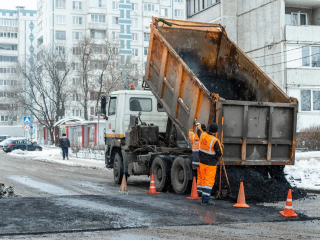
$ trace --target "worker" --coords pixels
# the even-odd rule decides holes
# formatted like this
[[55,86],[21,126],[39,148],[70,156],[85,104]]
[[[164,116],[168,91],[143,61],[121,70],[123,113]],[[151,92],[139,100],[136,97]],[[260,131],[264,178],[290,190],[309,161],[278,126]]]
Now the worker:
[[[190,129],[189,132],[189,139],[192,144],[192,156],[193,154],[192,162],[192,166],[194,170],[195,168],[194,175],[195,176],[197,176],[197,187],[198,195],[201,196],[202,194],[202,184],[200,171],[199,166],[199,149],[200,145],[199,138],[202,133],[197,127],[197,133],[194,133],[193,129]],[[206,131],[206,127],[205,124],[201,124],[201,127],[203,131]]]
[[210,198],[212,187],[214,186],[217,167],[219,160],[223,153],[220,142],[217,138],[218,126],[216,123],[211,123],[209,126],[208,133],[204,132],[199,123],[196,124],[202,133],[200,139],[199,157],[200,163],[199,163],[201,179],[202,189],[202,200],[201,205],[210,205],[214,204]]

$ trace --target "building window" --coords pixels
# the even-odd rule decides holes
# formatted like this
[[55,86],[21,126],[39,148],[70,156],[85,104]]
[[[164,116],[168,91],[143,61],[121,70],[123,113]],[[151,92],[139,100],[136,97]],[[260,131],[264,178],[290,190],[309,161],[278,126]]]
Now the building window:
[[73,9],[76,10],[81,10],[82,8],[82,2],[78,1],[73,1]]
[[42,20],[38,25],[38,31],[41,31],[43,29],[42,24]]
[[184,17],[183,16],[183,10],[181,9],[176,9],[174,10],[175,14],[175,17],[180,18]]
[[161,16],[163,17],[167,17],[168,15],[168,9],[166,8],[161,8],[160,13]]
[[132,33],[132,41],[138,41],[138,33]]
[[118,32],[114,32],[113,30],[112,35],[112,39],[114,40],[118,40],[119,38],[119,33]]
[[66,8],[66,0],[56,0],[56,8]]
[[66,66],[65,62],[57,62],[56,64],[56,68],[60,71],[65,71],[66,70]]
[[66,40],[66,32],[64,31],[56,31],[56,39],[61,40]]
[[106,0],[90,0],[90,7],[98,7],[96,8],[106,7]]
[[73,101],[81,101],[81,97],[80,94],[73,94]]
[[132,48],[132,55],[134,56],[138,56],[138,49],[136,48]]
[[42,6],[41,6],[38,11],[38,16],[41,16],[43,12],[42,10]]
[[119,23],[119,17],[112,17],[112,23],[116,25],[120,24]]
[[105,15],[99,14],[91,14],[91,22],[101,23],[105,23]]
[[81,25],[82,23],[82,17],[73,17],[73,24],[76,25]]
[[132,18],[132,26],[134,27],[138,26],[138,18]]
[[80,55],[81,51],[82,50],[78,47],[73,47],[73,55]]
[[78,63],[76,62],[72,64],[73,71],[74,70],[79,70],[81,66],[81,63]]
[[16,73],[16,69],[14,68],[0,68],[0,74],[5,74]]
[[302,47],[302,66],[311,67],[320,67],[320,46],[306,46]]
[[0,62],[17,62],[17,56],[6,56],[0,55]]
[[149,41],[150,35],[150,33],[144,33],[144,41]]
[[155,5],[153,4],[147,3],[149,4],[144,4],[144,11],[147,12],[154,12],[155,10]]
[[65,16],[63,15],[56,15],[55,18],[55,22],[58,24],[65,24]]
[[148,55],[148,47],[144,47],[144,55]]
[[[94,107],[91,107],[90,109],[90,113],[91,115],[95,115]],[[94,128],[93,125],[90,130],[90,136],[93,135],[94,136],[93,132]],[[92,141],[95,141],[93,139],[95,138],[92,138]]]
[[80,32],[72,32],[72,36],[73,40],[80,40],[82,37],[82,33]]
[[2,26],[6,26],[17,27],[18,25],[18,21],[14,20],[11,20],[4,19],[0,20],[0,25]]
[[300,90],[301,103],[301,111],[320,111],[320,90]]
[[0,32],[0,38],[17,38],[17,33],[11,32]]
[[105,31],[99,30],[91,30],[91,37],[97,39],[104,39],[105,37]]
[[112,9],[114,10],[118,10],[119,8],[119,2],[112,2]]
[[307,14],[298,12],[286,12],[285,15],[285,24],[288,25],[307,25]]
[[65,47],[63,46],[56,46],[55,49],[56,53],[59,54],[65,54]]
[[175,0],[175,2],[179,3],[183,3],[183,0]]
[[132,9],[133,11],[137,11],[138,9],[138,3],[132,3]]
[[80,78],[73,78],[73,85],[80,85],[81,81]]

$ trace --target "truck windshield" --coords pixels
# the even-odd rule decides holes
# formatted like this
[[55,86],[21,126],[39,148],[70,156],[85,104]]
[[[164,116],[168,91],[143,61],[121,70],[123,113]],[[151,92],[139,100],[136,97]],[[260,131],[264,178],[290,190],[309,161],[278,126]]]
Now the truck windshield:
[[130,111],[136,111],[151,112],[152,110],[152,102],[151,98],[130,98]]

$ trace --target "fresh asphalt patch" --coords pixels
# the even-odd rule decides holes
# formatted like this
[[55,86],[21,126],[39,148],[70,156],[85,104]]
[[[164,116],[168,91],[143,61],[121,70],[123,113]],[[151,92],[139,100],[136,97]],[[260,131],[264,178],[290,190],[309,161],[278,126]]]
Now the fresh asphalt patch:
[[306,220],[311,219],[297,211],[299,217],[295,218],[285,218],[280,215],[278,208],[258,205],[250,205],[250,208],[234,208],[232,202],[216,200],[214,206],[204,206],[200,205],[200,200],[190,200],[186,199],[186,195],[180,195],[169,193],[162,193],[158,195],[132,194],[123,194],[115,193],[113,196],[109,195],[98,195],[64,196],[25,198],[10,198],[0,199],[0,235],[34,234],[85,231],[110,230],[145,227],[181,226],[247,222],[266,222],[300,220]]

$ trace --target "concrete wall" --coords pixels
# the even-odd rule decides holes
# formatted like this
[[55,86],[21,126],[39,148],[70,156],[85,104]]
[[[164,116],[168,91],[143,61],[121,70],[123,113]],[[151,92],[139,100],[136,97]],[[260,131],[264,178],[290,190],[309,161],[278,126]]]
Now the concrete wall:
[[320,26],[309,25],[307,26],[293,26],[287,25],[285,31],[285,36],[287,41],[296,42],[294,43],[301,42],[319,42],[320,36]]
[[315,25],[320,25],[320,7],[316,8],[315,7],[312,11],[312,24]]
[[300,69],[287,69],[287,81],[288,87],[295,86],[304,87],[302,86],[312,87],[312,88],[320,86],[320,77],[319,79],[320,74],[320,70],[318,67],[317,69],[313,68],[302,68]]
[[238,19],[237,28],[237,32],[238,40],[237,45],[252,58],[253,61],[278,85],[282,88],[284,88],[284,80],[283,65],[280,63],[284,62],[283,55],[277,54],[283,50],[284,46],[282,42],[283,38],[282,29],[284,25],[284,2],[277,0],[258,0],[256,1],[244,0],[242,1],[238,1],[237,8]]

